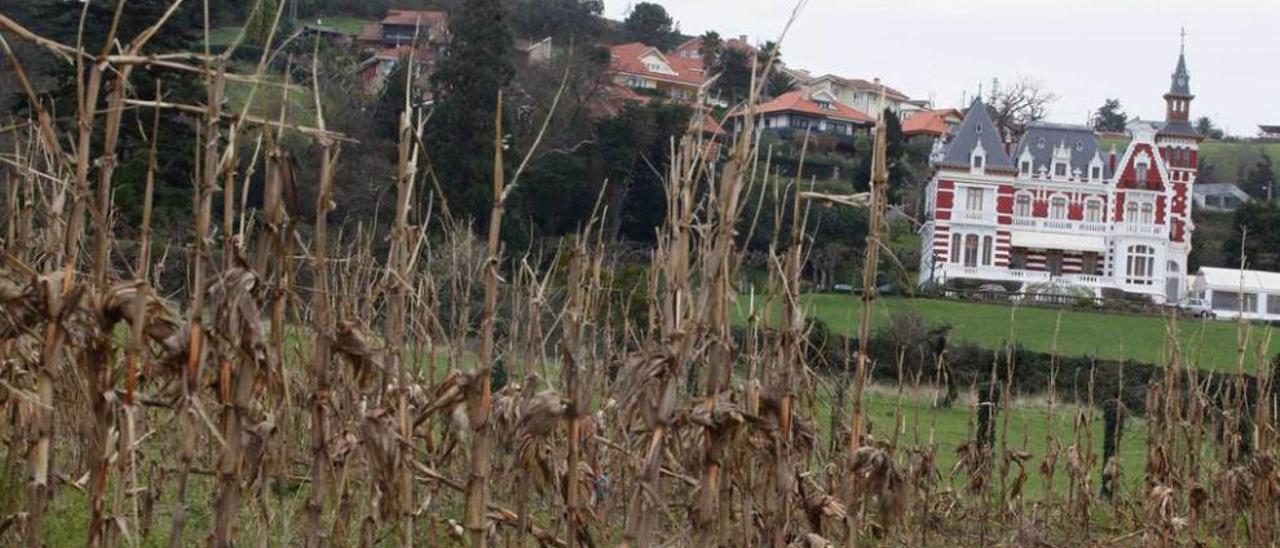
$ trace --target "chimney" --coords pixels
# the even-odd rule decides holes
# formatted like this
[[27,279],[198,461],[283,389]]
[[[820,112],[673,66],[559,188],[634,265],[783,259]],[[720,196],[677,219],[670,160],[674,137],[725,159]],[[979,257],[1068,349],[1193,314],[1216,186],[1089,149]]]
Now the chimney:
[[745,34],[741,34],[743,35],[739,35],[739,40],[744,44],[748,43],[748,36]]
[[1110,147],[1108,166],[1109,164],[1109,170],[1114,174],[1116,167],[1117,157],[1116,150],[1114,145]]
[[873,79],[873,83],[878,86],[880,85],[881,81],[879,77],[874,77]]

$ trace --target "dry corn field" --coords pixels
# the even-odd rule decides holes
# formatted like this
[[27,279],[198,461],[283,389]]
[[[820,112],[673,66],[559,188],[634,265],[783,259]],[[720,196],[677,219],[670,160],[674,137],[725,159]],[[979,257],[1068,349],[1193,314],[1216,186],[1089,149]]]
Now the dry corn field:
[[[751,189],[785,186],[760,148],[747,138],[710,148],[696,130],[671,145],[673,161],[665,169],[667,212],[639,284],[619,283],[620,255],[600,227],[611,212],[601,205],[579,235],[540,255],[504,249],[500,240],[505,202],[522,182],[496,146],[492,214],[479,232],[450,218],[432,203],[430,178],[419,169],[426,111],[408,107],[400,117],[395,207],[384,231],[358,225],[329,226],[334,171],[350,139],[327,128],[317,91],[314,120],[268,119],[229,109],[222,98],[229,81],[254,87],[249,97],[298,92],[265,82],[268,47],[256,73],[232,74],[226,54],[142,55],[154,27],[99,53],[41,38],[0,13],[4,58],[24,78],[12,41],[35,45],[77,69],[79,101],[56,110],[23,81],[35,113],[4,130],[12,148],[0,152],[0,442],[0,545],[179,546],[888,546],[1259,546],[1280,543],[1280,498],[1273,365],[1241,327],[1238,377],[1206,383],[1170,337],[1164,374],[1147,385],[1144,410],[1115,411],[1117,398],[1084,381],[1069,406],[1050,382],[1036,452],[1007,432],[1014,394],[1011,363],[997,359],[968,407],[968,439],[942,445],[932,434],[931,405],[871,424],[867,398],[918,398],[948,383],[945,351],[914,367],[869,359],[869,305],[846,362],[818,368],[799,291],[810,240],[802,223],[773,231],[767,292],[739,293],[743,230],[771,230],[742,217]],[[131,226],[114,213],[113,171],[120,132],[141,132],[152,145],[150,173],[155,171],[161,112],[182,112],[199,130],[189,241],[153,241],[150,227],[155,177],[148,177],[141,225]],[[796,219],[815,207],[870,208],[863,281],[874,287],[884,225],[886,167],[880,138],[870,193],[846,197],[797,192],[785,206]],[[1145,415],[1145,460],[1129,467],[1094,442],[1108,412]],[[186,72],[208,92],[205,105],[139,99],[130,77],[153,68]],[[744,302],[779,317],[732,325],[732,309]],[[897,370],[898,384],[867,389],[872,368]],[[310,156],[292,158],[279,144],[287,138],[310,142]],[[298,188],[312,189],[305,219],[295,203]],[[297,180],[297,164],[316,166],[316,180]],[[162,284],[159,273],[176,271],[182,287]],[[1034,475],[1042,489],[1023,489]]]

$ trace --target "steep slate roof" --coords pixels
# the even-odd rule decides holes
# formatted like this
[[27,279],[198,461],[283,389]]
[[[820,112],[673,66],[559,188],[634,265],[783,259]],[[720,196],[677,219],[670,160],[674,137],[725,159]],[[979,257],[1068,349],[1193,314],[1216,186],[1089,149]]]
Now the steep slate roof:
[[1204,137],[1188,122],[1176,121],[1168,121],[1166,122],[1157,122],[1153,124],[1159,133],[1169,135],[1196,138]]
[[970,166],[972,152],[980,142],[985,153],[985,167],[990,168],[1002,168],[1014,171],[1014,165],[1005,151],[1001,136],[992,119],[985,104],[979,99],[975,99],[968,110],[962,123],[948,146],[940,164],[949,166],[966,168]]
[[[656,48],[639,42],[610,46],[611,62],[611,71],[642,76],[653,79],[701,87],[706,81],[706,76],[701,66],[701,60],[684,58],[674,55],[664,55]],[[643,57],[651,53],[663,59],[676,74],[651,71],[643,61]]]
[[[831,101],[832,110],[822,109],[811,97],[818,91],[811,89],[803,89],[786,93],[760,105],[756,110],[757,114],[766,114],[786,112],[793,112],[851,122],[858,124],[870,125],[875,123],[875,119],[868,115],[836,100]],[[741,115],[743,110],[739,109],[733,115]]]
[[1032,157],[1032,173],[1039,173],[1042,167],[1051,172],[1055,149],[1065,144],[1071,152],[1070,169],[1088,173],[1089,164],[1096,156],[1103,164],[1104,177],[1110,177],[1107,160],[1100,149],[1093,130],[1085,126],[1057,124],[1039,122],[1026,125],[1026,130],[1014,152],[1012,159],[1015,164],[1019,162],[1024,152],[1029,151]]
[[1171,87],[1169,93],[1170,95],[1191,96],[1189,85],[1189,74],[1186,66],[1185,55],[1180,53],[1175,71],[1171,76]]

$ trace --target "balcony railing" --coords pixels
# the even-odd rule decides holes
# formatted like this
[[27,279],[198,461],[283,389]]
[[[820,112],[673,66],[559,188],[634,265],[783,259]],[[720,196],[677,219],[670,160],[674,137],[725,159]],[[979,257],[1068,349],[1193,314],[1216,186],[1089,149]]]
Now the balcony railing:
[[1121,223],[1114,226],[1114,232],[1133,235],[1154,236],[1164,236],[1167,232],[1167,226],[1161,225],[1138,223]]
[[973,210],[957,210],[954,215],[955,220],[968,222],[988,224],[995,224],[997,220],[997,213],[993,211]]
[[1042,226],[1047,229],[1051,230],[1070,231],[1074,231],[1076,227],[1075,223],[1069,220],[1055,219],[1047,219],[1042,221]]
[[1126,234],[1162,236],[1166,234],[1166,226],[1162,225],[1127,223],[1112,225],[1102,222],[1075,221],[1060,219],[1041,219],[1021,217],[1015,217],[1012,221],[1013,227],[1039,230],[1076,233],[1081,232],[1096,234],[1104,234],[1110,232]]
[[1012,268],[1005,268],[990,266],[969,266],[949,263],[940,265],[939,270],[945,277],[956,277],[1031,283],[1042,283],[1054,280],[1062,280],[1074,285],[1097,288],[1118,285],[1105,276],[1089,274],[1066,274],[1054,275],[1047,271],[1036,271]]

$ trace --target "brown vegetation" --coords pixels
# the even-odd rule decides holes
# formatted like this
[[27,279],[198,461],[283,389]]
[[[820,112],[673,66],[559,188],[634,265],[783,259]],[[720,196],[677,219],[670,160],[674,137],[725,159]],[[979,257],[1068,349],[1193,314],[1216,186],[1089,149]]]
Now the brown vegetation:
[[[221,111],[228,55],[139,56],[146,32],[117,51],[89,52],[39,38],[0,14],[0,31],[77,63],[83,83],[75,134],[67,135],[38,107],[32,123],[13,128],[16,147],[3,155],[4,199],[0,271],[0,438],[5,444],[4,474],[26,477],[26,494],[0,496],[0,543],[41,546],[52,501],[68,491],[85,491],[89,546],[160,543],[156,520],[169,518],[169,546],[446,544],[583,546],[612,545],[790,546],[883,545],[1269,544],[1280,541],[1280,481],[1271,368],[1260,367],[1256,384],[1221,384],[1212,395],[1182,358],[1172,335],[1167,374],[1147,387],[1148,450],[1145,470],[1125,470],[1093,448],[1094,406],[1083,407],[1071,432],[1053,432],[1055,387],[1050,384],[1045,434],[1051,453],[1037,456],[1011,446],[997,424],[1014,400],[1011,359],[996,360],[974,406],[972,439],[958,448],[909,443],[898,433],[920,429],[920,415],[872,430],[861,400],[871,367],[899,367],[897,394],[948,384],[945,352],[908,376],[900,363],[872,363],[865,314],[856,358],[818,374],[799,297],[802,265],[811,247],[802,222],[772,237],[768,294],[743,296],[734,290],[743,261],[743,198],[752,185],[783,186],[749,137],[728,144],[727,158],[716,162],[696,128],[672,147],[667,174],[667,214],[643,282],[627,285],[602,227],[611,212],[599,205],[591,224],[549,256],[513,256],[499,244],[505,202],[520,182],[520,170],[505,180],[501,128],[497,134],[492,214],[483,242],[413,196],[432,187],[417,170],[426,114],[407,107],[399,120],[400,160],[389,252],[375,257],[374,230],[364,226],[329,234],[334,170],[346,138],[328,130],[318,97],[314,122],[306,126]],[[195,229],[185,257],[151,256],[149,180],[140,242],[118,241],[112,201],[113,145],[124,109],[180,109],[199,117],[203,133],[192,206]],[[851,198],[798,192],[787,206],[798,220],[812,207],[871,207],[864,280],[874,286],[885,197],[884,142],[878,141],[872,193]],[[127,84],[132,69],[158,63],[203,77],[211,100],[204,106],[135,101]],[[318,175],[311,223],[287,210],[283,193],[294,186],[292,160],[278,145],[287,133],[314,139]],[[744,332],[731,326],[731,306],[739,298],[781,305],[783,323],[774,331],[754,316]],[[177,261],[189,271],[186,303],[165,296],[148,277],[164,261]],[[1067,492],[1026,493],[1028,467],[1052,480],[1060,463],[1070,480]],[[238,169],[261,165],[262,204],[251,208],[235,198],[255,181]],[[1116,489],[1121,474],[1145,476],[1141,493]],[[952,471],[938,470],[935,454],[955,450],[960,457]],[[1264,358],[1241,340],[1240,363]],[[1115,400],[1090,385],[1089,402]],[[961,479],[961,490],[939,483],[944,474]],[[194,520],[195,507],[209,508],[210,520]]]

